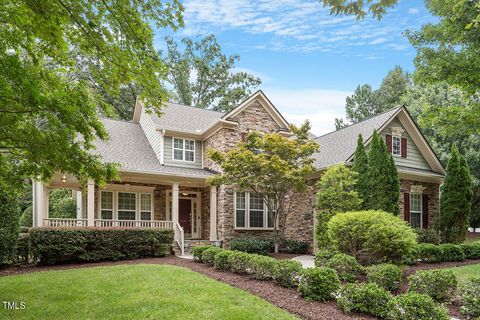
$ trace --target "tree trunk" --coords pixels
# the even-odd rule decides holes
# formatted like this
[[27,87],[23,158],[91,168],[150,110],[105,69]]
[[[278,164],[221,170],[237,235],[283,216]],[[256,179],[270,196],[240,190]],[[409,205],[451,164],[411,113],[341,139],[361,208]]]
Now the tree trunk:
[[279,242],[278,239],[275,239],[274,248],[274,253],[277,254],[279,253],[279,248],[280,246],[278,242]]

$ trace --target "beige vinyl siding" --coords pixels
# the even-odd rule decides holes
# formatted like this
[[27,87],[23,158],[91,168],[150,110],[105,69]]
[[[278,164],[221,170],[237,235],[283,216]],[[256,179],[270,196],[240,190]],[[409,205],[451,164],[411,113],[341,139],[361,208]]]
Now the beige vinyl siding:
[[162,137],[160,132],[156,130],[156,127],[150,115],[146,114],[142,107],[142,111],[139,122],[158,160],[161,162],[162,156]]
[[164,161],[165,165],[177,166],[181,167],[192,168],[202,168],[202,141],[195,140],[195,155],[194,162],[184,161],[173,160],[172,153],[172,140],[173,140],[171,136],[164,136]]
[[[419,150],[415,144],[406,131],[403,131],[402,138],[407,138],[407,159],[400,156],[393,156],[396,164],[400,166],[414,168],[419,169],[432,170]],[[398,118],[393,119],[381,133],[384,140],[387,134],[391,134],[391,127],[400,127],[405,129],[404,127],[398,119]]]

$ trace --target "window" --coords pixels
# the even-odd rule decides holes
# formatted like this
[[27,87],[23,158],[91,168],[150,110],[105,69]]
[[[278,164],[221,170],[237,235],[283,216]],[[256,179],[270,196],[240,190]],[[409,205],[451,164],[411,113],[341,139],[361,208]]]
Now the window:
[[393,136],[392,139],[392,154],[395,155],[401,156],[401,138],[398,136]]
[[136,193],[135,193],[118,192],[118,220],[136,220]]
[[411,193],[410,196],[410,223],[411,227],[416,228],[421,228],[422,214],[422,194],[416,193]]
[[173,158],[174,160],[194,162],[195,156],[195,142],[194,140],[190,140],[178,138],[173,138]]
[[113,219],[113,192],[107,191],[102,191],[101,194],[101,219]]
[[261,196],[257,194],[248,192],[235,192],[235,228],[244,229],[266,229],[273,228],[273,221],[268,214],[268,207]]
[[140,195],[140,219],[143,220],[152,220],[152,194],[147,194],[143,193],[141,194]]

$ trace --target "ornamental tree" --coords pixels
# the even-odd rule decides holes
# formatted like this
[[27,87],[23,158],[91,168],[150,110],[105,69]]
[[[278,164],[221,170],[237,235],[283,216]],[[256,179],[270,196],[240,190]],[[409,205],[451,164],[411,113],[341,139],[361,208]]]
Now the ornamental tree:
[[368,173],[368,158],[364,144],[362,135],[360,134],[358,137],[356,151],[355,149],[354,159],[352,167],[352,171],[356,173],[357,181],[355,185],[355,189],[360,197],[363,201],[362,206],[363,209],[366,209],[367,202],[366,201],[368,197],[369,192]]
[[309,188],[305,180],[314,172],[313,155],[318,149],[318,144],[308,139],[308,133],[310,129],[310,125],[308,121],[299,127],[291,124],[290,129],[295,137],[287,137],[278,133],[261,134],[257,132],[249,133],[246,140],[227,152],[223,152],[213,149],[208,150],[208,156],[221,167],[221,173],[209,178],[207,182],[211,185],[233,184],[238,189],[253,192],[261,196],[268,210],[268,214],[274,226],[273,234],[275,253],[279,253],[279,245],[284,233],[286,220],[290,211],[294,198],[298,192],[306,192]]

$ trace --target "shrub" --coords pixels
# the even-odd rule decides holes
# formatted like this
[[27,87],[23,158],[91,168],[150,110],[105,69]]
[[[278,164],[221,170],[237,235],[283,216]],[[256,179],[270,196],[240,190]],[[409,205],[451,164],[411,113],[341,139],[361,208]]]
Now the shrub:
[[463,251],[461,247],[458,245],[448,243],[446,244],[442,244],[439,246],[442,252],[442,261],[463,261],[465,260],[465,256]]
[[337,306],[343,311],[347,313],[357,312],[372,315],[381,318],[385,318],[388,310],[387,307],[388,303],[392,296],[388,291],[374,283],[348,284],[341,288],[337,296]]
[[194,260],[198,262],[202,262],[202,256],[204,251],[212,247],[213,246],[196,246],[192,248],[192,253]]
[[33,219],[33,209],[32,205],[30,205],[24,210],[20,218],[20,226],[23,227],[29,228],[32,227]]
[[340,288],[340,283],[336,271],[330,268],[322,267],[320,268],[307,268],[301,271],[299,280],[298,289],[302,296],[309,300],[324,301],[332,300],[334,297],[334,293]]
[[269,239],[249,237],[244,237],[246,238],[241,238],[233,239],[229,242],[229,246],[231,250],[243,251],[243,252],[259,254],[263,255],[267,255],[271,250],[273,243],[273,241]]
[[30,262],[31,253],[30,246],[29,234],[27,233],[23,233],[22,235],[21,233],[17,243],[16,255],[18,264],[19,263],[26,264]]
[[315,255],[315,260],[314,260],[316,268],[317,267],[321,267],[325,266],[328,261],[339,252],[335,250],[331,249],[320,249]]
[[463,250],[465,258],[468,259],[480,259],[480,242],[474,242],[472,243],[464,243],[459,245],[462,250]]
[[414,230],[415,232],[418,236],[418,243],[423,243],[440,244],[440,235],[438,231],[434,229],[429,229],[415,228]]
[[163,256],[169,252],[171,244],[173,240],[173,230],[153,229],[121,228],[102,228],[102,229],[87,227],[75,228],[49,228],[42,227],[38,228],[33,228],[29,230],[31,250],[34,259],[43,264],[52,264],[60,262],[73,261],[92,261],[134,259],[142,257]]
[[436,320],[450,320],[446,308],[441,305],[436,303],[430,296],[414,292],[409,292],[404,294],[393,297],[389,302],[387,306],[388,310],[387,319],[398,320],[421,320],[425,319]]
[[277,260],[274,266],[273,271],[273,278],[274,282],[284,287],[295,287],[298,283],[298,278],[300,273],[303,268],[300,262],[291,260]]
[[341,252],[355,256],[359,261],[368,262],[388,261],[389,262],[402,262],[412,250],[416,243],[416,235],[406,223],[398,217],[386,212],[380,211],[361,211],[355,212],[338,213],[328,222],[328,233],[334,247]]
[[229,270],[231,269],[230,260],[231,257],[234,253],[234,251],[228,250],[222,250],[215,254],[214,258],[214,262],[213,264],[216,269],[224,271]]
[[480,317],[480,276],[475,278],[471,278],[467,280],[460,285],[460,295],[462,299],[463,304],[461,308],[461,312],[467,316],[476,317]]
[[0,265],[15,262],[15,253],[18,239],[19,229],[20,208],[17,194],[8,193],[4,189],[0,187]]
[[249,261],[251,258],[252,254],[249,254],[244,252],[236,251],[232,251],[232,253],[228,256],[228,260],[229,270],[235,273],[246,273],[249,265]]
[[373,265],[366,268],[367,278],[368,281],[374,283],[387,290],[393,292],[397,291],[400,286],[402,279],[403,272],[401,268],[395,265],[391,264],[380,264],[378,265]]
[[213,247],[213,246],[203,251],[202,258],[202,262],[213,266],[214,264],[215,257],[219,252],[224,251],[224,250],[218,247]]
[[417,247],[417,251],[418,259],[419,259],[424,262],[431,263],[441,262],[443,257],[442,251],[439,246],[432,244],[426,243],[422,243],[424,244],[418,244]]
[[280,251],[281,253],[300,254],[304,254],[308,253],[309,245],[309,244],[310,243],[301,241],[293,240],[283,239],[280,245]]
[[338,253],[329,260],[325,265],[325,266],[333,269],[337,271],[338,276],[342,281],[347,282],[355,282],[358,278],[362,271],[362,267],[353,256],[350,256],[342,253]]
[[247,271],[250,275],[251,273],[255,279],[261,280],[265,280],[273,278],[274,269],[276,264],[277,260],[271,257],[253,254],[250,254],[250,258],[248,262],[248,266]]
[[448,301],[453,295],[457,286],[457,280],[453,272],[449,270],[429,270],[425,271],[419,271],[408,277],[409,287],[409,291],[414,291],[420,293],[427,294],[435,300],[439,302]]

